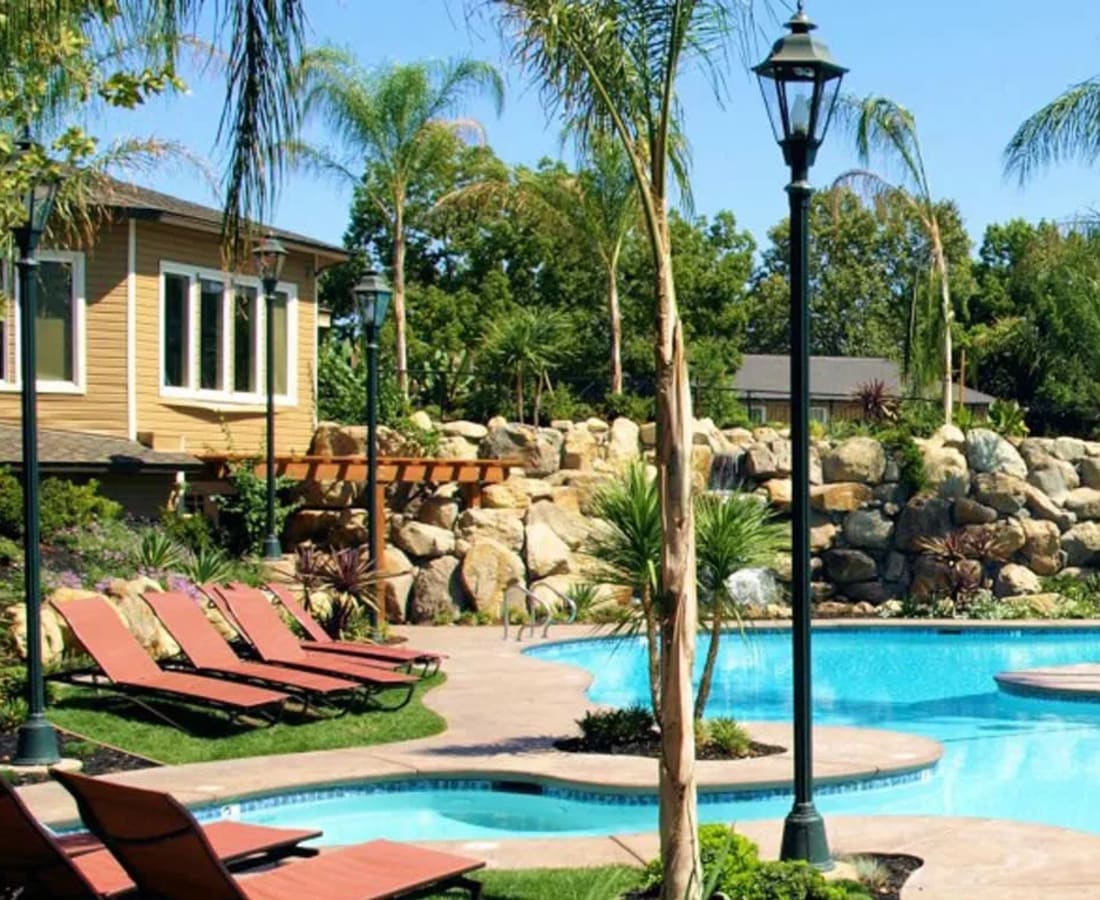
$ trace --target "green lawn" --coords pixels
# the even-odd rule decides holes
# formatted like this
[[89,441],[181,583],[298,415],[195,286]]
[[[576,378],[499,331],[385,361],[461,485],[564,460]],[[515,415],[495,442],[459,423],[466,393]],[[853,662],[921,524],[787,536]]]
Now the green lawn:
[[[641,878],[641,870],[624,867],[605,867],[585,869],[544,869],[513,871],[490,870],[475,876],[485,885],[481,900],[613,900],[620,897],[624,892],[638,886]],[[432,900],[456,900],[469,894],[455,890],[448,893],[432,895]]]
[[443,683],[445,676],[438,674],[421,682],[408,705],[394,713],[368,708],[333,719],[304,721],[291,710],[284,717],[285,721],[272,727],[231,725],[224,716],[174,704],[163,704],[163,711],[188,729],[188,733],[168,726],[144,710],[123,698],[82,688],[64,687],[58,689],[58,700],[48,709],[48,717],[55,725],[87,737],[160,762],[172,764],[370,745],[419,738],[444,731],[445,721],[421,703],[425,692]]

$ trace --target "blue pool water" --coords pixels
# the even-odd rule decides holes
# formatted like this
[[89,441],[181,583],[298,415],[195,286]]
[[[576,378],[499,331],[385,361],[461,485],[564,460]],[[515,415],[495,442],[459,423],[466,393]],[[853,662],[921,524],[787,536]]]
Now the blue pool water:
[[[832,629],[814,632],[814,702],[816,723],[866,726],[915,733],[942,741],[946,752],[935,769],[922,775],[863,784],[854,789],[819,791],[817,804],[824,814],[978,815],[1040,822],[1100,833],[1100,812],[1095,799],[1100,782],[1100,704],[1010,697],[998,691],[992,676],[1006,670],[1100,660],[1100,631],[965,630],[947,634],[931,629]],[[325,829],[325,843],[346,843],[383,835],[396,839],[494,839],[511,836],[580,835],[655,829],[657,809],[651,797],[629,801],[578,792],[549,790],[539,795],[517,793],[486,783],[419,783],[325,792],[308,798],[287,798],[244,805],[233,813],[250,822],[278,825],[314,825]],[[707,715],[750,720],[790,720],[790,636],[784,631],[725,636]],[[595,702],[619,706],[647,702],[644,644],[633,640],[599,640],[544,645],[529,651],[532,655],[588,669],[596,678],[588,694]],[[775,793],[751,796],[701,795],[700,816],[705,822],[783,817],[790,807],[789,795]],[[701,666],[707,643],[701,639],[698,654]]]

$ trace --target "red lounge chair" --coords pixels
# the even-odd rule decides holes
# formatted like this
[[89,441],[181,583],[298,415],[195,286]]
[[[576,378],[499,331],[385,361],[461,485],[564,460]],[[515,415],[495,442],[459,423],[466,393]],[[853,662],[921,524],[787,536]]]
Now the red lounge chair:
[[409,702],[418,681],[415,677],[368,664],[364,661],[341,658],[335,654],[312,653],[302,648],[297,638],[283,622],[275,608],[260,591],[239,592],[223,588],[220,592],[220,602],[263,661],[352,680],[367,686],[373,692],[401,688],[406,692],[400,703],[386,709],[399,709]]
[[[144,702],[142,698],[170,699],[226,712],[232,722],[245,713],[259,716],[272,724],[277,721],[288,698],[285,693],[193,674],[162,671],[148,655],[103,596],[89,596],[55,604],[54,609],[69,625],[77,639],[110,681],[110,689],[124,696],[175,727],[181,727],[163,713]],[[61,673],[67,680],[84,673]]]
[[[135,888],[132,880],[102,843],[85,834],[57,838],[41,825],[24,805],[18,793],[0,778],[0,895],[31,899],[42,897],[69,899],[105,898],[128,892]],[[315,856],[318,850],[301,846],[301,842],[319,837],[322,832],[265,827],[225,821],[213,823],[202,830],[214,853],[229,867],[236,870],[272,862],[290,855]]]
[[[309,640],[301,642],[303,649],[335,653],[384,661],[410,666],[417,665],[423,667],[422,676],[427,677],[438,672],[442,661],[442,655],[409,648],[362,642],[335,641],[313,618],[288,588],[270,583],[264,586],[283,606],[308,635]],[[235,583],[231,587],[237,591],[247,586]]]
[[304,900],[309,897],[330,900],[377,900],[420,894],[429,888],[444,891],[455,886],[464,888],[477,899],[481,886],[466,876],[485,865],[477,860],[382,840],[357,845],[236,880],[215,855],[210,844],[188,810],[170,796],[59,771],[54,775],[75,797],[85,824],[102,840],[132,878],[142,895],[165,900]]
[[150,592],[142,596],[179,645],[184,654],[200,674],[262,684],[299,696],[306,710],[311,702],[327,705],[341,702],[345,710],[363,691],[359,683],[340,678],[263,663],[241,660],[221,636],[194,599],[180,592]]

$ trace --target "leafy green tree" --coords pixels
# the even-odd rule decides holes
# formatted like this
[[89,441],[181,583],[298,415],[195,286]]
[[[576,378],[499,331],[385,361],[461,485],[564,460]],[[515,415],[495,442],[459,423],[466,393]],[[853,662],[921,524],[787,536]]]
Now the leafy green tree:
[[[951,424],[953,416],[954,390],[952,341],[956,311],[952,298],[953,277],[944,243],[940,206],[933,196],[917,132],[916,120],[911,112],[888,98],[870,95],[864,99],[844,98],[838,110],[838,119],[853,134],[857,154],[862,165],[869,166],[876,157],[897,171],[900,180],[897,185],[867,168],[852,170],[838,177],[835,184],[861,188],[873,197],[894,192],[908,201],[921,225],[924,238],[920,263],[928,278],[915,282],[911,307],[909,351],[905,360],[906,375],[912,384],[922,387],[942,378],[944,421]],[[938,315],[933,313],[938,302]]]
[[654,338],[658,443],[656,455],[663,534],[661,568],[661,702],[660,829],[665,878],[661,891],[664,900],[698,900],[702,884],[696,837],[697,820],[691,680],[697,622],[691,452],[693,419],[683,323],[678,309],[669,227],[669,176],[686,181],[686,143],[676,80],[683,66],[697,62],[720,82],[719,65],[733,32],[750,35],[752,4],[718,0],[490,0],[484,4],[498,13],[515,60],[529,72],[568,131],[585,146],[592,135],[614,134],[627,156],[639,190],[643,225],[654,262]]
[[456,140],[483,140],[484,128],[473,119],[452,117],[471,94],[480,93],[491,96],[499,112],[503,104],[503,81],[495,69],[487,63],[466,59],[396,65],[372,72],[363,69],[349,53],[327,47],[310,51],[303,58],[296,83],[296,98],[305,115],[323,116],[342,144],[347,161],[330,151],[295,145],[296,159],[339,174],[355,182],[364,202],[377,206],[386,222],[393,249],[389,262],[392,271],[397,373],[402,392],[408,395],[408,353],[406,329],[406,256],[408,224],[429,211],[419,202],[432,195],[430,186],[438,182],[440,170],[454,160]]

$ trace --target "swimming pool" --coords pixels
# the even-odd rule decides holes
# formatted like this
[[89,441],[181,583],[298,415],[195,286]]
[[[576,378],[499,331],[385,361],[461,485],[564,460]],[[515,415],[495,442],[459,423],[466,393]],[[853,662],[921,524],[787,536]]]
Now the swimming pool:
[[[1045,823],[1100,833],[1100,819],[1093,796],[1100,777],[1100,704],[1021,698],[999,693],[992,676],[1006,670],[1100,660],[1100,631],[1000,629],[829,628],[814,632],[814,701],[816,722],[884,728],[920,734],[943,742],[945,754],[934,770],[922,774],[861,784],[858,790],[818,790],[817,803],[824,814],[977,815]],[[498,839],[503,837],[585,835],[651,830],[657,826],[653,797],[626,797],[485,781],[369,785],[245,804],[229,814],[260,824],[322,826],[326,843],[347,843],[382,835],[397,839]],[[730,715],[740,720],[790,720],[790,635],[785,631],[756,630],[724,637],[708,716]],[[544,645],[528,650],[530,655],[586,668],[595,676],[588,695],[596,702],[619,706],[647,702],[644,645],[640,640],[586,640]],[[789,793],[770,792],[747,795],[703,794],[699,814],[705,822],[781,817],[790,809]],[[707,649],[703,638],[698,649],[699,667]]]

